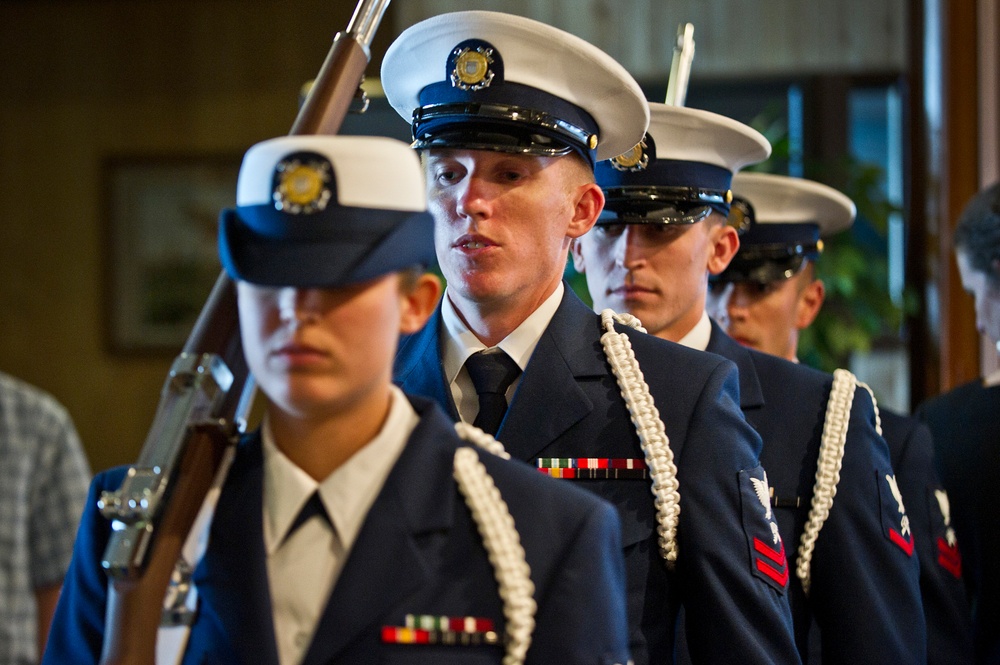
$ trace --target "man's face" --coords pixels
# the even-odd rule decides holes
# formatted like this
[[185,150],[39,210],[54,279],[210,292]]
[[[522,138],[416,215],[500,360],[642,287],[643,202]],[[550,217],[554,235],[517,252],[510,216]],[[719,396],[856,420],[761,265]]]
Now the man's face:
[[574,243],[573,255],[576,269],[585,274],[596,312],[607,308],[636,315],[650,333],[676,342],[690,331],[699,320],[704,309],[708,273],[716,255],[718,237],[724,225],[715,220],[707,219],[690,225],[642,224],[618,224],[598,226]]
[[398,338],[416,324],[410,299],[399,290],[399,277],[393,274],[362,283],[339,288],[320,289],[272,288],[237,282],[237,291],[242,339],[249,367],[269,401],[287,414],[300,417],[326,413],[331,415],[375,405],[387,398],[392,364]]
[[791,360],[796,358],[797,352],[798,332],[801,327],[804,290],[812,281],[812,270],[802,270],[790,278],[763,284],[748,282],[714,285],[709,297],[708,312],[737,342],[754,349]]
[[[582,192],[589,189],[600,191],[592,182],[588,186],[585,168],[571,157],[546,157],[486,151],[434,149],[423,157],[428,186],[428,208],[435,220],[435,241],[437,257],[453,302],[461,312],[468,306],[506,310],[526,308],[530,312],[552,292],[563,276],[570,239],[587,231],[594,219],[582,220],[578,203]],[[601,198],[595,217],[603,203]]]
[[981,334],[987,336],[995,343],[1000,344],[1000,286],[984,272],[972,267],[965,252],[960,249],[956,253],[956,259],[961,277],[963,288],[974,297],[976,314],[977,331]]

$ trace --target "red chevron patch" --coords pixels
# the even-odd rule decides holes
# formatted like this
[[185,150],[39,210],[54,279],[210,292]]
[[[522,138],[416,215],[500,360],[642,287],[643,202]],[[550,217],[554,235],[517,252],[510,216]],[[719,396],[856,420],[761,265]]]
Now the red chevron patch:
[[754,550],[777,565],[773,565],[762,558],[758,557],[755,562],[758,570],[773,580],[782,587],[787,586],[789,575],[783,541],[779,541],[780,549],[775,549],[768,545],[758,538],[754,537]]
[[914,547],[913,534],[911,533],[908,539],[901,535],[899,532],[892,528],[889,528],[889,537],[891,541],[902,549],[908,556],[912,555]]
[[961,556],[957,544],[949,545],[944,537],[937,538],[938,558],[938,563],[946,570],[953,575],[956,579],[961,578],[962,570]]

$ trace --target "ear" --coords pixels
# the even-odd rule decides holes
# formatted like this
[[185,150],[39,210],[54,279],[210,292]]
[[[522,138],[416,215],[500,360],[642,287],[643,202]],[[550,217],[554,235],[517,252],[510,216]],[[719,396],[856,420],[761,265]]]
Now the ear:
[[825,286],[822,280],[818,279],[814,279],[801,290],[796,308],[796,326],[799,330],[803,330],[811,325],[820,311],[825,298]]
[[710,232],[711,252],[708,257],[707,269],[713,275],[718,275],[726,269],[738,250],[740,245],[738,231],[727,223],[714,225]]
[[585,267],[585,263],[582,251],[582,238],[576,238],[571,240],[570,251],[572,257],[574,268],[577,272],[583,274],[586,272]]
[[605,200],[604,193],[596,183],[589,183],[579,186],[573,194],[574,213],[566,232],[568,238],[578,238],[586,233],[592,228],[603,209]]
[[401,311],[400,334],[406,334],[416,333],[424,326],[436,307],[442,291],[441,282],[435,275],[428,273],[422,273],[408,291],[400,293],[401,301]]

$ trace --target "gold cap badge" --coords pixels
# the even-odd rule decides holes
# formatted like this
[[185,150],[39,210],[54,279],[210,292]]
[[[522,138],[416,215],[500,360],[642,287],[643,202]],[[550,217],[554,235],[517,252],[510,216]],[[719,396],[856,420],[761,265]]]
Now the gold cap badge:
[[311,214],[325,209],[332,195],[327,185],[330,180],[330,166],[328,162],[314,161],[304,162],[294,158],[279,162],[276,166],[276,183],[272,196],[276,209],[292,214]]

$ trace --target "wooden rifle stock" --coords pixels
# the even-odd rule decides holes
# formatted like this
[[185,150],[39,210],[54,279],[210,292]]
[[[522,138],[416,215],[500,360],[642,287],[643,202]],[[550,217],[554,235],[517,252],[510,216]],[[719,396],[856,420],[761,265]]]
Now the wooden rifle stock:
[[[235,284],[222,272],[163,388],[157,412],[137,463],[130,468],[120,490],[104,494],[99,504],[103,514],[115,524],[102,561],[110,581],[102,662],[109,665],[154,665],[158,630],[165,612],[164,599],[172,580],[176,584],[182,550],[201,507],[245,423],[254,390],[240,340]],[[307,98],[290,130],[291,135],[337,134],[359,87],[369,59],[369,45],[390,0],[360,0],[346,32],[338,33]]]

